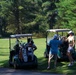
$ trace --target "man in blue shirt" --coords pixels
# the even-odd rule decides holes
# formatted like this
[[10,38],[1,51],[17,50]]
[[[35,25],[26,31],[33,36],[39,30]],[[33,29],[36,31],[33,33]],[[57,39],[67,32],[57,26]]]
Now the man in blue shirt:
[[47,69],[50,69],[50,62],[54,55],[54,68],[56,68],[57,59],[58,49],[59,45],[62,44],[62,41],[58,40],[58,36],[59,35],[55,34],[52,40],[50,40],[49,44],[50,48],[48,61],[48,65]]

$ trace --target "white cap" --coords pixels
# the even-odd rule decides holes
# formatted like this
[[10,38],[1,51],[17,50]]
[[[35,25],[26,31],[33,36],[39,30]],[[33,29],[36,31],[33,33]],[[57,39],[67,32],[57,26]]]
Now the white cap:
[[68,34],[73,33],[73,31],[69,31]]

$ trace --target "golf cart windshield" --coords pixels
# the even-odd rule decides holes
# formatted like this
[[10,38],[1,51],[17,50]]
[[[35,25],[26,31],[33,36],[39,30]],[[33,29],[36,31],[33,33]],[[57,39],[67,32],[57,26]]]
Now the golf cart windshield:
[[49,29],[48,31],[47,29],[46,41],[47,46],[49,42],[51,40],[55,34],[59,35],[58,36],[58,39],[61,39],[62,36],[67,36],[67,33],[72,30],[68,29]]

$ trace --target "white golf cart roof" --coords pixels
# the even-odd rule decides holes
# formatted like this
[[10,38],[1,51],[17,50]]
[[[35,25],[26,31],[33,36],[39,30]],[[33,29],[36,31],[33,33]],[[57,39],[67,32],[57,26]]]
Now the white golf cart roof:
[[17,34],[13,35],[10,35],[11,38],[15,38],[24,37],[31,37],[33,35],[31,34]]
[[48,29],[47,32],[65,32],[72,31],[70,29]]

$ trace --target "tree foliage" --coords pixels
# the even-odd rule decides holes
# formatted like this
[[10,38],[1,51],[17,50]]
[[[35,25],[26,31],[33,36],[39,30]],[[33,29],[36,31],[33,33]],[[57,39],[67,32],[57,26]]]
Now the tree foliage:
[[[61,28],[70,28],[75,30],[74,28],[75,28],[76,25],[76,21],[75,20],[76,20],[76,4],[75,3],[76,3],[76,0],[70,0],[70,1],[69,0],[60,0],[60,3],[56,5],[58,6],[59,16],[61,18],[59,19],[60,22],[60,26]],[[61,20],[60,19],[61,19]]]
[[[13,33],[11,34],[18,33],[43,33],[43,35],[45,34],[44,31],[45,33],[48,28],[69,28],[75,31],[76,21],[76,0],[69,0],[71,1],[67,0],[0,0],[0,35],[3,35],[9,33]],[[56,12],[57,14],[54,13]]]

